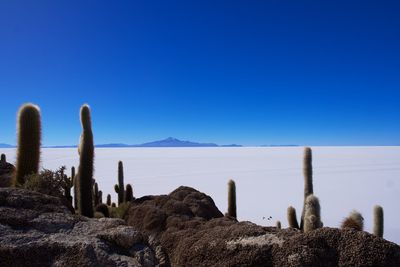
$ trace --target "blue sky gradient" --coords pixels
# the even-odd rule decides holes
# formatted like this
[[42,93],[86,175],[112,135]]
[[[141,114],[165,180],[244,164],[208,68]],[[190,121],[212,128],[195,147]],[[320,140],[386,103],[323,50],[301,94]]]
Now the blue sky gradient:
[[97,144],[117,142],[135,144],[173,136],[182,139],[223,144],[237,143],[245,145],[280,144],[319,145],[400,145],[400,2],[396,1],[116,1],[16,1],[0,1],[0,91],[1,95],[0,130],[0,143],[15,144],[16,111],[23,102],[34,102],[42,108],[43,145],[68,145],[77,144],[80,132],[79,111],[80,104],[87,103],[91,106],[95,140]]

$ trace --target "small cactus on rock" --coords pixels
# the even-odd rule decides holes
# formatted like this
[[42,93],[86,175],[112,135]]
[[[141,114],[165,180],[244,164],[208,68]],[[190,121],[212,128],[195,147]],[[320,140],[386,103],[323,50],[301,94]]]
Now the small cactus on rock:
[[384,227],[384,214],[383,209],[381,206],[377,205],[374,208],[373,212],[374,218],[373,234],[377,236],[382,238],[383,237]]
[[290,206],[289,206],[287,210],[287,216],[289,227],[292,228],[299,229],[299,226],[296,215],[296,211],[294,207]]
[[348,217],[343,220],[341,227],[343,229],[348,228],[353,229],[359,231],[363,231],[364,221],[364,219],[360,213],[354,210],[355,211],[352,211]]
[[131,185],[129,184],[127,184],[125,192],[125,202],[129,202],[133,201],[134,197],[133,196],[133,190]]
[[304,223],[304,227],[303,231],[306,233],[316,229],[322,227],[321,217],[320,212],[320,208],[319,199],[315,196],[311,194],[306,199],[305,206]]
[[236,186],[234,181],[233,180],[229,180],[228,185],[228,216],[230,216],[236,219],[237,219],[237,215],[236,198]]

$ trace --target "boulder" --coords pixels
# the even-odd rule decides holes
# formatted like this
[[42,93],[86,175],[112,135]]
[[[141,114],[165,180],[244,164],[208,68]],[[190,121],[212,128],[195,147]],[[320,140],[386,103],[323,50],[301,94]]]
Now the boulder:
[[0,187],[7,187],[11,186],[12,182],[12,179],[15,172],[15,166],[5,161],[0,160]]
[[128,224],[142,231],[161,246],[171,266],[296,266],[400,266],[400,249],[398,245],[364,232],[331,228],[321,228],[306,234],[294,229],[278,229],[274,227],[264,227],[248,222],[238,222],[233,218],[223,216],[210,197],[192,188],[186,187],[181,187],[168,195],[154,196],[148,196],[134,200],[125,218]]
[[26,190],[13,188],[0,188],[0,266],[123,266],[157,266],[159,262],[156,253],[157,248],[153,248],[146,237],[133,227],[125,225],[124,220],[107,218],[91,219],[73,214],[63,203],[61,199]]

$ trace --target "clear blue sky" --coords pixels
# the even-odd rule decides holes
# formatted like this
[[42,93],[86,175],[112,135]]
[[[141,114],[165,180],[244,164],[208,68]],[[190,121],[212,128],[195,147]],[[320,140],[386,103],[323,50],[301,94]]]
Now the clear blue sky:
[[236,143],[247,145],[270,144],[327,145],[400,145],[400,1],[283,1],[85,1],[22,1],[0,1],[0,143],[15,144],[16,111],[23,102],[34,102],[42,108],[43,145],[77,144],[80,132],[79,111],[80,104],[87,103],[91,106],[94,132],[96,143],[122,142],[132,144],[161,139],[169,136],[203,142]]

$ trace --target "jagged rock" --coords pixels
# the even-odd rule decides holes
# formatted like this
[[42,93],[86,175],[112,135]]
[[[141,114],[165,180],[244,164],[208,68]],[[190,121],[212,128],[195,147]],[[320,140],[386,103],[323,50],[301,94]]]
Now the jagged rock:
[[12,182],[12,178],[15,171],[15,166],[10,163],[3,161],[0,160],[0,187],[7,187],[11,186]]
[[73,215],[60,199],[35,192],[13,188],[0,188],[0,266],[101,266],[157,266],[158,262],[155,252],[149,244],[146,237],[133,227],[125,225],[124,220],[107,218],[97,219],[91,219],[81,216]]
[[400,246],[365,232],[327,228],[322,228],[305,234],[295,229],[285,229],[279,230],[274,227],[262,227],[249,222],[240,222],[228,217],[222,217],[222,213],[218,210],[210,197],[189,187],[181,187],[168,195],[154,196],[148,196],[134,200],[125,218],[129,225],[141,230],[162,246],[165,255],[171,266],[316,266],[400,266]]

